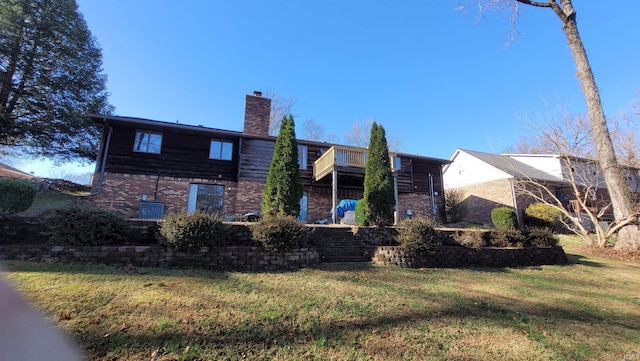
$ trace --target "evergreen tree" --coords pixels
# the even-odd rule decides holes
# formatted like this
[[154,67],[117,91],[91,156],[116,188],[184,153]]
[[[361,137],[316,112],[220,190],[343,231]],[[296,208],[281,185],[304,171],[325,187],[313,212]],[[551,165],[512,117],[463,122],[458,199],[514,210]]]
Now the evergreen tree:
[[262,198],[262,211],[265,216],[285,215],[297,217],[300,211],[300,200],[303,195],[303,190],[298,161],[298,150],[294,126],[294,121],[292,115],[282,117],[279,133],[277,137],[274,152]]
[[0,146],[20,146],[25,152],[62,158],[75,157],[94,159],[99,141],[99,130],[86,115],[91,114],[109,114],[113,109],[107,102],[106,77],[102,72],[102,53],[79,10],[75,0],[1,0],[0,5],[0,92]]
[[393,224],[395,199],[393,179],[387,142],[384,127],[378,125],[374,122],[372,126],[365,171],[364,188],[365,216],[365,222],[369,224],[375,224],[379,226]]

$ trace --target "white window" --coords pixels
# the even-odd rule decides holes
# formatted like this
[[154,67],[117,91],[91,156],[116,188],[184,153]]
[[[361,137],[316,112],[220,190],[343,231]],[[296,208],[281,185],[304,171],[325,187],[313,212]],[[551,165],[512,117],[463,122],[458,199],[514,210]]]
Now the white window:
[[233,146],[232,142],[216,140],[211,140],[209,158],[211,159],[228,160],[232,160]]
[[393,159],[393,169],[396,170],[400,170],[401,168],[401,157],[397,156],[394,156]]
[[189,195],[187,207],[188,213],[198,212],[213,213],[223,213],[224,186],[220,185],[204,184],[191,184],[189,190]]
[[301,170],[305,170],[307,169],[307,165],[308,147],[305,145],[298,145],[298,162]]
[[139,152],[154,153],[159,154],[161,151],[162,138],[162,134],[148,131],[137,131],[134,142],[134,151]]

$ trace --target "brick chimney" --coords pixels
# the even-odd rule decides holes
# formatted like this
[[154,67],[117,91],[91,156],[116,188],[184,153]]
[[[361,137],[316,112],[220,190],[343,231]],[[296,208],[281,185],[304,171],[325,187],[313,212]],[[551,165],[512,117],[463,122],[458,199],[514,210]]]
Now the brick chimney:
[[269,121],[270,115],[271,99],[262,97],[262,92],[255,90],[253,95],[246,95],[244,127],[243,133],[248,134],[262,136],[269,136]]

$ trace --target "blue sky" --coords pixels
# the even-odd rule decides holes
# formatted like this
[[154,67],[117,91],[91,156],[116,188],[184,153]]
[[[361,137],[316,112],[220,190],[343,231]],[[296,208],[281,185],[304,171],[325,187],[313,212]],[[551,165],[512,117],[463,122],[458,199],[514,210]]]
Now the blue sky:
[[[402,152],[448,159],[457,147],[488,152],[500,152],[526,131],[517,117],[545,112],[545,104],[567,104],[570,112],[581,113],[586,109],[574,65],[561,25],[551,10],[522,6],[517,24],[518,38],[508,46],[511,29],[510,11],[478,13],[474,0],[466,11],[453,10],[466,0],[300,0],[192,0],[186,1],[144,0],[78,0],[79,8],[103,50],[104,67],[112,102],[118,115],[138,117],[242,131],[245,94],[258,90],[271,90],[283,96],[296,98],[294,112],[300,137],[305,119],[314,119],[341,140],[354,124],[372,118],[385,127],[388,135],[402,139]],[[620,111],[629,111],[640,90],[640,28],[635,25],[640,11],[640,1],[620,0],[614,2],[575,1],[579,27],[599,86],[606,114],[614,115]]]

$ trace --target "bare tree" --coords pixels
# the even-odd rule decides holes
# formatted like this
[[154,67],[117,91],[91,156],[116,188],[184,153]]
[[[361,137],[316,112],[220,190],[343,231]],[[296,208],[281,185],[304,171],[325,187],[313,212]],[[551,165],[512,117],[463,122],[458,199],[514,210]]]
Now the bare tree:
[[363,148],[368,148],[372,125],[373,125],[374,121],[373,119],[368,119],[363,121],[355,123],[352,127],[349,132],[345,134],[345,143],[352,146]]
[[269,134],[275,136],[278,134],[280,127],[280,123],[283,117],[292,114],[293,107],[295,103],[295,97],[285,97],[279,94],[272,90],[268,89],[262,91],[264,97],[271,99],[270,119],[269,128]]
[[571,0],[549,0],[545,1],[523,0],[477,0],[481,9],[502,9],[508,6],[512,9],[514,22],[517,17],[520,4],[551,10],[560,21],[576,66],[576,76],[580,82],[587,106],[587,112],[598,160],[608,187],[615,217],[615,227],[619,229],[615,248],[619,250],[640,250],[640,229],[637,224],[640,214],[633,207],[627,195],[627,186],[623,178],[621,169],[618,163],[602,106],[598,88],[580,35],[578,30],[576,12]]
[[[514,181],[514,189],[519,198],[526,198],[528,202],[542,203],[550,206],[559,211],[562,216],[558,220],[568,229],[583,239],[587,244],[599,247],[604,247],[606,243],[621,226],[615,225],[605,229],[604,224],[599,221],[610,207],[611,203],[603,198],[598,191],[600,174],[592,170],[598,169],[597,164],[584,159],[572,157],[561,157],[560,160],[567,172],[567,181],[560,185],[552,184],[529,178],[521,178]],[[572,194],[571,201],[563,197],[567,194]]]
[[[561,194],[573,196],[570,203],[558,196],[558,184],[551,184],[532,179],[521,179],[515,184],[519,194],[523,195],[536,202],[547,204],[561,211],[565,216],[565,224],[570,225],[572,230],[590,244],[603,247],[618,229],[622,228],[619,223],[605,230],[598,221],[610,210],[611,202],[602,198],[602,192],[606,188],[601,168],[596,160],[591,127],[585,115],[569,115],[564,107],[559,107],[557,113],[548,107],[543,115],[521,117],[520,120],[527,129],[527,136],[519,138],[512,148],[515,153],[530,154],[554,154],[560,156],[562,172],[565,180]],[[619,134],[628,135],[625,128],[621,130],[619,122],[614,119],[612,123],[612,136]],[[635,203],[635,197],[627,185],[627,195],[632,203]],[[592,227],[585,227],[589,223]],[[594,231],[593,235],[588,232]]]
[[[611,134],[619,162],[624,166],[640,168],[640,146],[638,142],[638,131],[632,115],[628,113],[620,112],[613,122],[609,122],[612,129]],[[608,120],[612,120],[611,116]]]
[[[369,119],[355,123],[350,130],[350,131],[345,134],[345,143],[352,146],[363,148],[368,148],[372,125],[377,120],[373,119]],[[387,140],[389,151],[394,152],[398,152],[403,141],[401,137],[391,135],[387,136]]]
[[335,142],[336,136],[334,133],[327,135],[326,128],[323,124],[318,122],[313,119],[308,119],[303,123],[302,138],[303,139],[320,142],[324,141],[327,142]]

